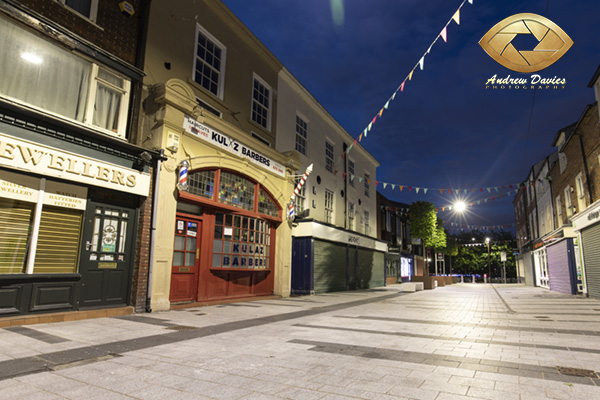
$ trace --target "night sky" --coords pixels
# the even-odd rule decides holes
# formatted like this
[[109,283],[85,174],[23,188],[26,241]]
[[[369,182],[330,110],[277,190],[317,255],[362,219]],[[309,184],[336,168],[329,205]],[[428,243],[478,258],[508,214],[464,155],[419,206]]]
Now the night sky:
[[[460,26],[451,21],[447,29],[447,44],[440,37],[425,57],[423,71],[417,66],[411,80],[405,83],[404,91],[398,93],[361,143],[382,165],[377,169],[378,190],[387,198],[406,203],[422,200],[434,203],[451,232],[460,231],[460,225],[489,227],[507,225],[514,234],[513,192],[507,197],[510,186],[525,180],[532,165],[553,152],[552,142],[558,130],[578,120],[586,105],[594,102],[593,90],[587,86],[600,62],[600,0],[474,0],[472,5],[466,1],[460,10]],[[353,137],[358,138],[417,64],[431,44],[461,5],[463,0],[223,0],[227,5]],[[485,82],[494,75],[530,78],[531,74],[523,74],[507,69],[488,56],[478,43],[485,33],[504,18],[524,12],[545,16],[565,31],[575,43],[570,50],[551,66],[536,73],[543,78],[566,78],[566,89],[533,90],[485,89]],[[474,204],[462,215],[440,209],[455,202],[458,197]],[[520,50],[531,48],[537,43],[520,37],[516,47]],[[458,230],[449,223],[460,224]],[[385,190],[381,182],[389,183]]]

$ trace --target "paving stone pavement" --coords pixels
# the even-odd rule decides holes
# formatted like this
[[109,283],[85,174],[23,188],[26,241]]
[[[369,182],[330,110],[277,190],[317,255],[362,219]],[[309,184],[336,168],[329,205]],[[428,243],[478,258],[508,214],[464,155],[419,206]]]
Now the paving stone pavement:
[[562,295],[539,288],[513,285],[458,284],[427,291],[405,293],[396,285],[370,290],[227,304],[117,317],[33,325],[0,329],[0,399],[295,399],[420,399],[424,400],[487,399],[600,399],[600,300]]

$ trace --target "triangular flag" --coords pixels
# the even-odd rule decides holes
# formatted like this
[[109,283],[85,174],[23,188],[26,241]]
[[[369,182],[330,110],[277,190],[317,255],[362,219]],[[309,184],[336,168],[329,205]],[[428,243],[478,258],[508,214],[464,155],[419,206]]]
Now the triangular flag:
[[420,59],[419,63],[420,69],[423,70],[424,68],[424,56]]
[[388,109],[390,100],[388,100],[384,106],[385,109]]
[[491,192],[491,188],[486,188],[489,194]]
[[484,189],[480,188],[480,192],[483,192],[483,190]]
[[373,118],[372,123],[373,125],[376,121],[377,117],[377,115]]
[[394,100],[397,92],[399,90],[397,89],[392,96],[391,99]]
[[338,170],[334,170],[334,175],[337,175]]
[[400,91],[403,92],[405,84],[405,81],[403,81],[400,87]]
[[379,113],[378,116],[381,117],[383,112],[384,108],[382,108]]
[[451,189],[448,189],[448,194],[451,194]]
[[473,0],[468,0],[469,4],[473,4]]
[[448,28],[444,27],[440,34],[440,35],[444,41],[445,42],[447,42],[447,29]]
[[392,190],[396,189],[395,188],[395,184],[390,185],[392,186]]
[[383,188],[384,190],[387,186],[387,183],[384,182],[383,184]]
[[443,189],[439,189],[441,195],[442,193],[443,195]]
[[420,189],[419,187],[414,188],[416,189],[416,193],[418,194]]
[[344,172],[342,176],[345,177],[346,177],[347,174]]
[[428,188],[424,188],[424,194],[427,194]]
[[410,71],[412,72],[410,72],[408,77],[409,81],[412,79],[412,75],[413,75],[414,70],[414,69]]
[[371,130],[373,123],[372,121],[368,126],[367,130],[368,129],[369,132]]
[[452,17],[453,20],[459,25],[460,25],[460,8],[459,8]]
[[367,137],[368,131],[368,130],[366,127],[365,130],[363,132],[364,136]]
[[442,207],[442,211],[444,212],[445,211],[445,207]]
[[412,189],[411,185],[410,187],[409,185],[408,190],[411,191]]
[[494,187],[495,191],[498,192],[498,187]]
[[359,177],[359,183],[361,183],[363,179],[362,177]]
[[359,137],[358,141],[361,142],[363,136],[362,132],[359,136]]
[[402,191],[404,186],[400,185],[399,187],[401,192]]
[[380,181],[376,181],[376,188],[378,186],[379,182]]

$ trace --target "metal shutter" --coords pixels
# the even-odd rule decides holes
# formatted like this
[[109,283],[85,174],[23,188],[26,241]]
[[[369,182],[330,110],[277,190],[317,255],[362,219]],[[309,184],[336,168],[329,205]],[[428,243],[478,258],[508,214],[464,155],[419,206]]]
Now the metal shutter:
[[83,211],[64,208],[53,207],[44,205],[42,211],[34,269],[34,273],[72,273],[77,271]]
[[596,225],[582,231],[582,247],[584,260],[587,288],[589,297],[600,298],[600,224],[596,224]]
[[0,274],[13,273],[23,273],[29,235],[29,231],[34,207],[34,203],[29,203],[0,198]]
[[316,293],[320,293],[346,290],[346,266],[347,262],[346,251],[346,246],[339,244],[315,240],[314,245],[314,289]]
[[532,254],[531,252],[527,252],[523,254],[523,263],[525,280],[525,284],[529,286],[535,286],[535,279],[533,262],[532,258]]
[[384,281],[385,277],[384,273],[385,263],[384,259],[385,257],[384,253],[374,251],[360,248],[358,250],[358,263],[359,267],[358,274],[358,288],[364,289],[384,286]]

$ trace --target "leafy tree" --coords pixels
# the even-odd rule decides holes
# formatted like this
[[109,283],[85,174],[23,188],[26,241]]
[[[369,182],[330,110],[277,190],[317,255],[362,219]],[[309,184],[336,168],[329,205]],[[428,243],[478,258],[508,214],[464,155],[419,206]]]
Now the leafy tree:
[[443,219],[437,218],[431,247],[432,247],[435,253],[440,252],[444,253],[446,248],[447,242],[447,238],[446,233],[443,227]]
[[[423,243],[425,258],[427,258],[427,248],[432,248],[436,242],[435,238],[436,232],[436,213],[434,205],[432,203],[421,201],[412,203],[409,210],[410,220],[410,229],[411,237],[421,239]],[[429,266],[427,265],[424,270],[424,274],[429,275]]]

